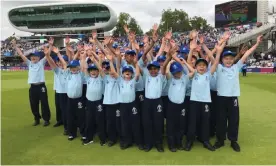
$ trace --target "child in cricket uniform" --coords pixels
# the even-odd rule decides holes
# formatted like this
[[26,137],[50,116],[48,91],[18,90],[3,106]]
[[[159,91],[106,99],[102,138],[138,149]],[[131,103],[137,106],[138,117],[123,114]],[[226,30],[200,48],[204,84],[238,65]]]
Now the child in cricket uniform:
[[216,134],[217,140],[214,146],[217,149],[224,146],[224,141],[226,138],[226,132],[228,138],[231,142],[231,146],[235,152],[240,152],[240,147],[238,143],[237,144],[238,139],[239,117],[239,105],[238,98],[240,95],[239,72],[249,55],[253,53],[261,42],[262,40],[262,36],[258,36],[256,44],[248,50],[245,53],[239,61],[234,65],[234,59],[235,54],[231,51],[227,51],[223,52],[222,57],[222,64],[219,64],[217,70],[217,79],[218,105],[218,109],[216,118],[217,118],[216,130]]
[[123,141],[121,141],[121,145],[120,146],[122,150],[126,149],[132,145],[134,143],[138,146],[140,150],[143,150],[140,125],[140,111],[137,107],[137,104],[135,100],[135,87],[139,82],[140,70],[138,65],[136,62],[135,67],[136,72],[135,73],[132,66],[125,65],[122,69],[122,73],[120,78],[118,73],[116,76],[119,77],[119,86],[120,90],[119,94],[120,106],[121,119],[122,129],[122,135]]
[[[183,150],[182,140],[183,134],[182,132],[183,128],[186,128],[186,121],[187,121],[185,108],[184,101],[185,97],[186,85],[189,79],[188,75],[184,75],[184,69],[181,63],[173,61],[169,61],[171,62],[168,64],[166,73],[171,73],[170,78],[169,76],[170,82],[170,83],[168,91],[168,99],[169,97],[167,112],[166,120],[167,134],[167,138],[169,149],[172,152],[176,152],[178,148],[179,150]],[[187,63],[185,64],[189,66]]]
[[71,70],[67,72],[67,93],[68,99],[67,104],[68,108],[68,136],[69,134],[68,140],[71,141],[76,138],[77,134],[77,128],[79,128],[80,133],[82,137],[82,141],[85,141],[85,125],[84,127],[85,121],[85,108],[83,104],[82,95],[82,91],[84,79],[84,75],[82,71],[81,73],[80,66],[80,64],[78,60],[72,60],[67,67]]
[[89,66],[85,58],[85,56],[82,57],[81,64],[83,71],[85,74],[85,80],[87,84],[87,90],[86,94],[87,102],[86,117],[85,134],[86,138],[84,142],[83,141],[83,145],[87,145],[91,143],[93,143],[93,138],[97,131],[100,141],[100,145],[102,146],[104,145],[106,141],[105,126],[105,114],[102,103],[102,100],[104,88],[103,82],[104,74],[100,65],[95,59],[93,55],[88,60],[92,62]]
[[[68,135],[67,124],[67,99],[68,101],[67,92],[67,78],[66,80],[67,74],[67,69],[68,57],[66,56],[62,56],[59,52],[59,51],[56,47],[52,47],[52,45],[50,45],[48,52],[45,52],[45,55],[49,64],[53,70],[55,75],[56,83],[56,87],[55,85],[56,91],[56,93],[58,101],[55,101],[59,104],[55,105],[60,107],[58,109],[61,111],[59,116],[63,116],[62,117],[58,117],[62,119],[61,122],[63,122],[64,128],[64,135]],[[53,60],[50,55],[51,50],[57,54],[56,64]]]
[[[189,76],[192,80],[192,85],[190,103],[189,118],[189,122],[187,136],[187,141],[184,150],[189,151],[191,150],[194,140],[197,135],[205,148],[213,152],[215,149],[211,144],[209,140],[209,119],[210,117],[209,106],[211,102],[210,87],[210,81],[211,75],[215,72],[218,62],[212,64],[210,71],[208,71],[208,63],[204,58],[199,58],[195,64],[195,73]],[[224,42],[216,46],[217,50],[217,57],[218,59],[226,43]],[[191,51],[195,50],[197,47],[196,41],[192,41],[190,47]]]
[[[155,145],[159,153],[160,152],[164,152],[163,145],[163,136],[164,116],[162,99],[161,98],[162,92],[166,84],[167,80],[165,74],[165,67],[161,69],[163,70],[159,73],[160,68],[160,64],[156,61],[152,61],[152,62],[147,65],[147,66],[149,73],[143,73],[146,74],[145,85],[145,99],[142,111],[142,119],[144,135],[145,149],[146,152],[150,151],[153,146]],[[167,62],[166,61],[164,65],[165,66]]]
[[18,54],[27,65],[29,69],[28,76],[28,83],[30,84],[29,95],[29,99],[31,107],[31,110],[34,117],[35,122],[34,122],[33,126],[37,126],[40,122],[41,117],[39,111],[39,102],[41,102],[42,117],[45,122],[44,121],[44,126],[48,126],[50,123],[50,111],[48,101],[47,88],[45,84],[44,68],[46,61],[46,57],[40,59],[40,52],[31,53],[30,56],[30,60],[22,53],[21,49],[16,46],[16,41],[14,40],[13,39],[12,43]]
[[117,77],[116,79],[116,73],[115,68],[113,63],[113,59],[112,55],[106,55],[108,61],[104,62],[103,65],[104,65],[106,70],[106,74],[104,78],[104,87],[105,85],[103,104],[105,105],[107,129],[107,134],[109,142],[108,145],[110,147],[116,144],[117,140],[120,136],[121,121],[120,120],[119,99],[119,81]]

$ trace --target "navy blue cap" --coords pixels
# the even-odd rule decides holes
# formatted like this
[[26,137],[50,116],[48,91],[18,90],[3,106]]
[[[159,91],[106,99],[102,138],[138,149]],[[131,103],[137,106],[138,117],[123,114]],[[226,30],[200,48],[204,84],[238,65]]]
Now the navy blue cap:
[[228,51],[224,51],[222,55],[222,57],[229,55],[231,56],[235,56],[235,53],[229,50]]
[[157,59],[158,62],[161,61],[165,62],[164,61],[166,60],[166,56],[162,55],[160,56],[158,56]]
[[173,75],[174,74],[178,72],[182,72],[183,71],[183,67],[180,63],[176,62],[173,62],[170,67],[170,71]]
[[110,61],[106,61],[106,60],[102,62],[102,65],[110,65],[109,62]]
[[134,73],[133,68],[130,66],[124,66],[122,70],[122,74],[123,73],[126,71],[131,71],[129,72]]
[[154,52],[158,52],[160,48],[159,44],[158,46],[157,46],[154,48]]
[[80,66],[79,60],[74,60],[70,61],[69,65],[67,67],[71,68],[69,67],[75,67]]
[[[63,55],[62,54],[62,58],[66,61],[68,61],[69,60],[67,56]],[[60,61],[60,60],[57,55],[55,58],[56,61]]]
[[185,59],[184,55],[178,54],[177,57],[180,58],[181,58]]
[[94,64],[92,64],[88,66],[88,70],[94,70],[92,69],[97,70],[98,70],[97,66]]
[[180,46],[179,52],[182,53],[188,54],[189,53],[189,49],[183,46],[181,48]]
[[139,46],[143,47],[145,45],[143,44],[145,43],[141,42],[140,41]]
[[115,43],[111,46],[116,49],[117,47],[118,49],[118,45],[119,44]]
[[34,56],[39,57],[41,56],[41,52],[36,51],[36,52],[30,54],[30,56]]
[[156,61],[153,61],[147,65],[148,70],[151,66],[152,67],[160,68],[160,64]]
[[124,52],[126,53],[124,54],[132,55],[136,55],[136,54],[135,50],[128,50]]
[[197,59],[197,60],[195,64],[196,67],[200,62],[204,62],[206,65],[207,67],[208,65],[208,64],[207,60],[203,59],[204,58],[201,58]]

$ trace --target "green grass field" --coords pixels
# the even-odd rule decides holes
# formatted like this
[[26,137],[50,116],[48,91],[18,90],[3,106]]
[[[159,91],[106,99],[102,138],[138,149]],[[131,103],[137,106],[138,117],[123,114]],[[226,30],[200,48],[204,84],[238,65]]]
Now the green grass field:
[[[101,147],[98,141],[88,146],[82,146],[79,138],[71,142],[67,141],[67,137],[63,136],[63,127],[56,128],[52,127],[55,122],[55,114],[53,84],[53,76],[52,72],[46,72],[46,76],[49,100],[52,116],[51,121],[51,126],[44,128],[42,125],[35,127],[32,126],[33,120],[29,105],[28,96],[27,72],[2,72],[2,95],[1,108],[2,114],[1,118],[2,134],[1,144],[2,150],[1,156],[2,160],[1,164],[8,164],[19,165],[42,164],[46,165],[55,164],[93,164],[97,165],[104,164],[146,164],[168,164],[166,165],[180,164],[276,164],[276,85],[276,75],[249,74],[246,78],[241,77],[240,118],[240,133],[239,141],[241,148],[241,153],[236,153],[231,148],[228,140],[225,147],[214,152],[211,152],[203,148],[201,144],[196,142],[191,152],[179,151],[175,153],[170,152],[166,146],[165,153],[159,153],[154,149],[147,153],[139,150],[135,147],[123,151],[117,146],[110,148],[106,146]],[[211,143],[214,143],[214,138]]]

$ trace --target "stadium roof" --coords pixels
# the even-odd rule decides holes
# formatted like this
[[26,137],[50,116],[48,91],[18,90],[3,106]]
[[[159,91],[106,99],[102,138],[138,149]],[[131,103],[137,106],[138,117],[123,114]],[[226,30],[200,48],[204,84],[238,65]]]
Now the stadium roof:
[[[26,5],[15,7],[9,10],[8,15],[9,21],[12,26],[17,29],[22,31],[36,33],[59,32],[78,32],[89,31],[92,29],[101,29],[105,31],[109,31],[113,29],[115,26],[117,22],[117,16],[113,9],[108,5],[101,2],[63,2],[61,3],[52,3],[38,4]],[[110,17],[108,21],[106,22],[95,22],[95,24],[90,26],[70,27],[49,28],[42,29],[42,28],[37,29],[33,28],[31,29],[26,26],[15,26],[12,22],[10,17],[9,16],[11,11],[16,10],[14,9],[29,8],[27,7],[31,8],[53,6],[57,6],[60,5],[100,5],[105,6],[108,10],[110,14]]]

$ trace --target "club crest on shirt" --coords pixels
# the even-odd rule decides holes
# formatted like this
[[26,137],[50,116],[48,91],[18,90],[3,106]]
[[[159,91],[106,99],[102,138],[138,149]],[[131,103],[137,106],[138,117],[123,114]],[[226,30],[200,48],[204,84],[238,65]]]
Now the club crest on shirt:
[[185,116],[185,111],[187,110],[183,109],[181,111],[181,116]]
[[172,82],[172,85],[175,86],[176,85],[175,82]]
[[134,106],[132,110],[133,115],[136,115],[138,113],[136,108]]
[[41,89],[42,92],[45,92],[45,88],[43,86]]
[[162,112],[162,107],[163,106],[159,105],[157,107],[157,112]]
[[116,117],[120,117],[120,110],[116,110]]
[[205,105],[205,112],[209,112],[209,106],[207,105]]
[[78,102],[78,109],[82,109],[83,107],[82,102]]
[[99,113],[100,112],[103,110],[102,105],[98,105],[97,108]]

